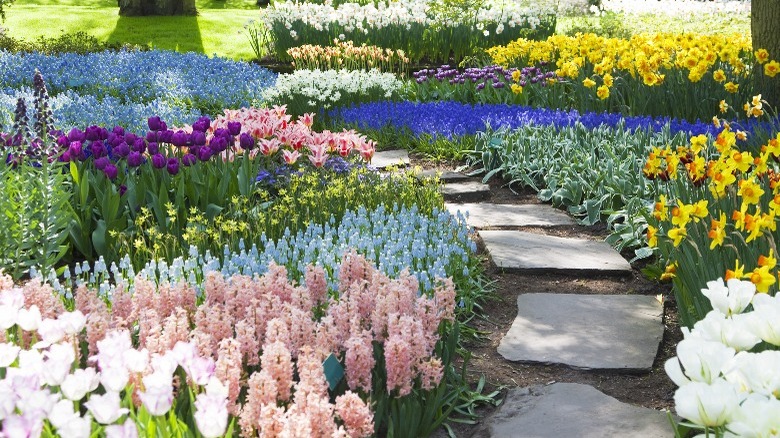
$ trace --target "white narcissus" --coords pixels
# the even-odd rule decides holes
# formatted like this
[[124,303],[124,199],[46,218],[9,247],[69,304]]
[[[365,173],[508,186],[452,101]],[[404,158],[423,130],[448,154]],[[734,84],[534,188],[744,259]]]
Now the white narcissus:
[[676,411],[678,415],[696,424],[709,427],[721,426],[730,421],[740,402],[740,398],[734,386],[722,379],[718,379],[711,384],[700,382],[692,382],[679,388],[676,392],[674,398]]

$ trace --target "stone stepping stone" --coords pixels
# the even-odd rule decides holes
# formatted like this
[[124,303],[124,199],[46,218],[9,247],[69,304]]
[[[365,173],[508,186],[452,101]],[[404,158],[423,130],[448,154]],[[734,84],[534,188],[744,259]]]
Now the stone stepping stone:
[[528,388],[516,388],[509,391],[506,398],[498,410],[485,420],[484,424],[474,436],[539,438],[576,437],[585,438],[620,437],[665,438],[674,436],[666,412],[626,404],[597,390],[591,386],[574,383],[555,383],[548,386],[539,386]]
[[646,372],[651,370],[663,335],[663,305],[653,297],[636,295],[590,295],[543,293],[520,294],[517,299],[518,315],[507,333],[501,341],[497,351],[505,358],[512,361],[538,362],[548,364],[564,364],[578,369],[599,370],[618,370],[626,372]]
[[392,166],[405,167],[410,164],[410,159],[406,150],[400,149],[395,150],[388,150],[375,152],[370,164],[380,171]]
[[631,266],[621,255],[605,242],[582,239],[557,237],[520,231],[483,230],[479,233],[494,263],[500,268],[518,270],[526,272],[547,272],[581,274],[588,273],[628,275],[631,271]]
[[457,202],[477,202],[487,200],[490,196],[490,189],[489,185],[474,181],[464,181],[466,182],[446,183],[442,186],[441,192],[443,195],[445,200]]
[[468,212],[467,224],[476,228],[536,226],[541,227],[566,226],[577,224],[569,215],[562,211],[543,204],[504,204],[478,203],[458,204],[446,203],[445,207],[454,215],[459,211],[464,214]]
[[452,183],[463,182],[469,179],[469,177],[461,172],[451,171],[439,171],[435,169],[428,169],[420,172],[416,175],[419,179],[428,178],[433,178],[438,176],[440,181],[444,183]]

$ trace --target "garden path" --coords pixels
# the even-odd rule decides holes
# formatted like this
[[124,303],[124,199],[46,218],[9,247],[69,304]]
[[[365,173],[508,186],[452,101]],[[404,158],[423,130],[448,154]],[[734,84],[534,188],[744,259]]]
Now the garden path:
[[[534,290],[522,282],[512,285],[518,289],[516,316],[498,344],[497,351],[509,368],[522,364],[559,365],[582,371],[610,371],[622,373],[647,374],[652,371],[664,333],[664,306],[656,297],[638,293],[601,294],[566,290],[565,284],[552,290]],[[592,276],[631,276],[632,267],[619,253],[597,238],[561,237],[554,231],[561,227],[576,227],[576,222],[564,212],[543,204],[506,204],[489,202],[490,187],[456,172],[439,174],[444,184],[443,190],[449,211],[463,213],[496,268],[522,275],[541,273],[565,276],[586,282]],[[587,384],[550,381],[545,384],[510,389],[501,406],[484,419],[476,429],[458,431],[472,436],[509,437],[547,437],[570,436],[589,437],[620,436],[663,437],[673,434],[666,412],[622,402]]]

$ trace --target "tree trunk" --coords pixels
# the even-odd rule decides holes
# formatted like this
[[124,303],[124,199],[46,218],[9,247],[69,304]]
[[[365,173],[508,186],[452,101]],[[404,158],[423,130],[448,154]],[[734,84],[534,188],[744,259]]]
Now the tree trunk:
[[[751,32],[754,51],[763,48],[769,52],[769,59],[780,61],[780,0],[752,0],[751,9]],[[764,66],[756,64],[756,68],[760,70],[756,72],[757,84],[757,92],[762,94],[762,98],[768,102],[774,110],[780,109],[780,74],[772,78],[764,76]]]
[[119,9],[119,15],[124,16],[171,15],[197,15],[195,4],[195,0],[118,0]]

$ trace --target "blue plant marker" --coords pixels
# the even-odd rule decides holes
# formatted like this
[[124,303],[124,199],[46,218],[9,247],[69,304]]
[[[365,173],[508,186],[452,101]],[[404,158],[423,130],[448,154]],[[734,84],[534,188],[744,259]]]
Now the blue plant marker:
[[344,369],[334,354],[330,354],[323,363],[324,373],[330,389],[332,392],[336,388],[338,384],[344,376]]

